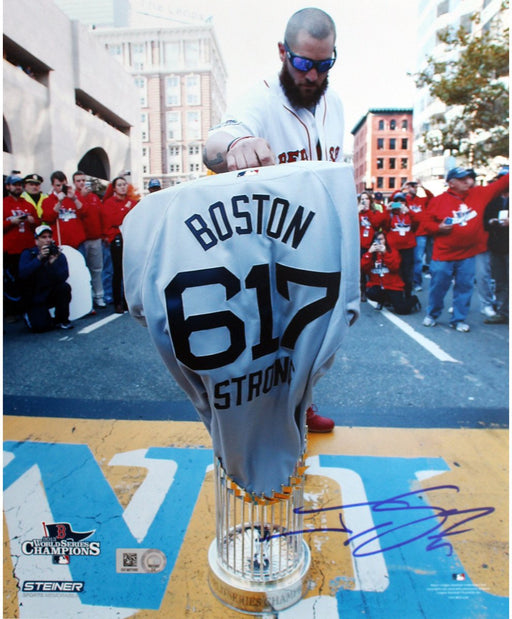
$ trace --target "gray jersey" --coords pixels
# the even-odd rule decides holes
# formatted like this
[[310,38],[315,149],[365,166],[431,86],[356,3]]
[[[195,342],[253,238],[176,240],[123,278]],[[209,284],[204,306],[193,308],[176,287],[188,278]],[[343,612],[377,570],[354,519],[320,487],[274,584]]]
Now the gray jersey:
[[211,435],[214,451],[228,475],[247,491],[269,496],[286,484],[305,448],[305,410],[310,403],[312,386],[327,369],[348,328],[358,315],[359,293],[359,228],[352,166],[325,162],[302,162],[210,176],[146,196],[126,217],[122,227],[124,242],[124,276],[126,296],[131,314],[149,327],[149,332],[167,367],[193,403]]

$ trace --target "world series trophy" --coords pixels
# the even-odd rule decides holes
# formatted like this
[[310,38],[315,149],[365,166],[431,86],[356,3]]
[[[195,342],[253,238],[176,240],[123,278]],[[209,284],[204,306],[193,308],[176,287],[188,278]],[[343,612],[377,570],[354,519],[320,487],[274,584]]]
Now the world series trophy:
[[306,439],[306,410],[312,401],[312,387],[332,364],[335,353],[359,312],[359,237],[356,198],[351,165],[326,162],[299,162],[211,176],[151,194],[136,206],[123,223],[124,252],[123,263],[126,298],[132,315],[148,328],[152,340],[171,374],[189,397],[211,436],[214,454],[216,536],[208,550],[210,589],[219,601],[235,610],[254,615],[270,615],[296,604],[306,593],[311,554],[303,536],[303,519]]

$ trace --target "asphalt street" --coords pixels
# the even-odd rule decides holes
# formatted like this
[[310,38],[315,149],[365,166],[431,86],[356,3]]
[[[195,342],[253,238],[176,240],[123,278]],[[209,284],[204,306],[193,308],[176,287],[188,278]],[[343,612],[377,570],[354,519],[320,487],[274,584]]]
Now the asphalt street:
[[[435,328],[422,327],[423,311],[409,316],[397,317],[386,310],[378,311],[368,303],[361,303],[361,315],[342,345],[330,370],[315,386],[314,397],[319,412],[333,417],[337,425],[370,427],[508,428],[508,325],[485,325],[478,309],[478,302],[475,294],[468,322],[471,326],[471,333],[459,333],[448,327],[449,315],[446,310]],[[115,315],[111,306],[75,322],[74,330],[30,334],[22,321],[4,325],[4,414],[110,419],[168,419],[178,421],[198,421],[198,416],[184,394],[167,371],[154,348],[145,329],[127,314]],[[428,300],[425,290],[418,294],[424,308]]]

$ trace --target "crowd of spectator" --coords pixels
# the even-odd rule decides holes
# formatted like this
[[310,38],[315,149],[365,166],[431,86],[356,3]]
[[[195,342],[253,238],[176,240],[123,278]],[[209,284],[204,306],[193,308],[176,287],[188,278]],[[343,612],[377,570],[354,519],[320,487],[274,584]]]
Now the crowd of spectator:
[[466,321],[474,288],[478,291],[480,309],[486,324],[508,323],[508,166],[504,166],[493,181],[485,186],[477,185],[474,170],[458,167],[449,171],[446,178],[447,190],[436,197],[417,181],[408,181],[385,202],[382,195],[365,191],[358,196],[359,211],[361,258],[361,301],[369,299],[376,302],[376,309],[387,307],[400,315],[421,310],[420,301],[414,293],[423,290],[424,279],[429,279],[428,302],[423,323],[425,327],[435,326],[444,308],[444,298],[453,284],[453,301],[450,310],[449,326],[460,332],[469,332],[470,328]]
[[90,273],[92,306],[95,311],[113,303],[115,312],[123,314],[127,309],[122,286],[122,236],[120,227],[125,216],[140,198],[131,184],[122,176],[113,179],[102,197],[93,192],[87,175],[79,170],[73,173],[71,185],[62,171],[56,170],[50,176],[51,190],[49,196],[40,190],[44,178],[35,172],[22,177],[17,171],[6,178],[3,204],[4,316],[7,321],[15,321],[22,317],[33,332],[40,332],[55,328],[68,329],[74,327],[69,320],[69,307],[72,291],[67,281],[69,274],[67,260],[61,248],[66,245],[80,252]]

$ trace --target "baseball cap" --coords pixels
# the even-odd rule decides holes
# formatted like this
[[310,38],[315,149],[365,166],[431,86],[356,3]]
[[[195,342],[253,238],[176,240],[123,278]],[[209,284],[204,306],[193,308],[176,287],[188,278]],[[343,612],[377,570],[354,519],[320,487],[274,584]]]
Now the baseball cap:
[[26,176],[23,180],[26,184],[26,182],[31,182],[35,183],[40,184],[44,181],[43,177],[35,173]]
[[149,181],[148,186],[148,188],[157,187],[161,187],[161,184],[159,180],[155,178],[153,178]]
[[447,175],[446,180],[449,181],[452,179],[460,179],[469,177],[473,177],[474,172],[468,169],[460,167],[455,167],[450,170]]
[[407,185],[418,185],[418,181],[413,180],[409,180],[404,184]]
[[382,200],[383,198],[383,193],[381,192],[375,192],[374,196],[375,200]]
[[6,180],[6,184],[12,184],[19,183],[23,182],[23,178],[21,176],[17,175],[9,175]]
[[40,236],[43,232],[48,231],[53,234],[52,228],[49,226],[44,224],[37,227],[36,228],[34,232],[34,234],[36,238]]
[[499,178],[505,175],[509,174],[509,165],[505,165],[501,167],[497,174],[497,178]]
[[403,203],[401,202],[397,202],[393,201],[389,206],[390,210],[397,209],[402,209],[403,205]]
[[407,199],[405,194],[401,192],[397,192],[393,197],[393,201],[395,202],[399,201],[406,202]]

